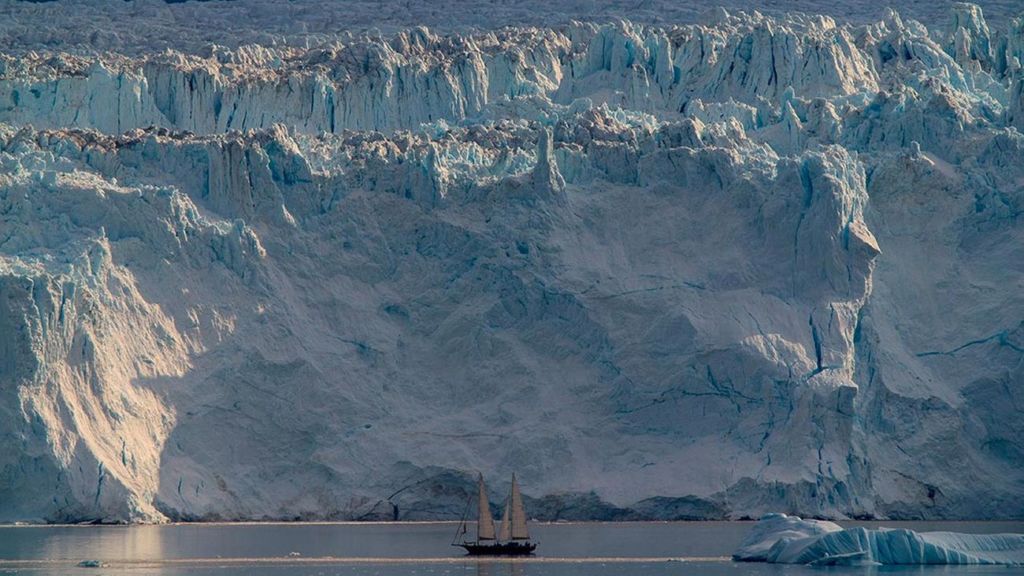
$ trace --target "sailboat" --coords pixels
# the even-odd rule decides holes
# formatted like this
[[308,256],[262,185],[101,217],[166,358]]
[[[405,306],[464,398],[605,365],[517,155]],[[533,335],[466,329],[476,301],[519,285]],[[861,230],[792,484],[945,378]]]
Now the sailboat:
[[[530,541],[526,521],[526,515],[518,483],[514,474],[510,491],[499,528],[496,532],[482,473],[478,479],[478,508],[477,537],[476,541],[464,541],[467,530],[467,521],[464,515],[452,545],[462,547],[471,555],[528,555],[533,553],[538,544]],[[467,513],[472,499],[467,503]]]

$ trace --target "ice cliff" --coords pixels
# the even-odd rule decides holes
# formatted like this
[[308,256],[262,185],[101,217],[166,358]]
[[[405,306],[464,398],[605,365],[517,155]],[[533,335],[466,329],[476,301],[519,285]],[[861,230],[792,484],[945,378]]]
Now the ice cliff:
[[954,518],[1024,516],[1024,228],[1024,19],[990,28],[978,6],[956,4],[947,27],[932,29],[892,12],[869,24],[838,23],[826,16],[712,12],[699,25],[585,24],[438,34],[423,28],[297,47],[263,44],[147,52],[23,50],[0,55],[0,521],[133,521],[180,519],[454,518],[461,514],[476,470],[496,479],[518,471],[532,516],[543,518],[738,518],[776,510],[822,517]]

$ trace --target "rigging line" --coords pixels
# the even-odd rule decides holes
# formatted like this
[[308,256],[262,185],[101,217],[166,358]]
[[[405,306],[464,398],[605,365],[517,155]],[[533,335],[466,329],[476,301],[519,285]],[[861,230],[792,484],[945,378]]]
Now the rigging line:
[[471,494],[467,500],[467,503],[465,509],[455,535],[451,544],[452,546],[456,546],[458,541],[460,537],[466,533],[466,520],[472,500],[472,496]]

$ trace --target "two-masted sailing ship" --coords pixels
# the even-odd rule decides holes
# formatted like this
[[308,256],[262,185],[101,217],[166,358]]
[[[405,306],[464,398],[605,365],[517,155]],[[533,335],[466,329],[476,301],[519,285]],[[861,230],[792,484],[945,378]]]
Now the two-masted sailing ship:
[[513,473],[511,489],[507,500],[499,529],[496,531],[483,478],[481,473],[478,482],[478,508],[477,537],[476,541],[466,541],[468,512],[472,499],[467,503],[467,514],[464,515],[452,545],[462,547],[471,555],[528,555],[533,553],[538,544],[530,541],[522,498],[516,478]]

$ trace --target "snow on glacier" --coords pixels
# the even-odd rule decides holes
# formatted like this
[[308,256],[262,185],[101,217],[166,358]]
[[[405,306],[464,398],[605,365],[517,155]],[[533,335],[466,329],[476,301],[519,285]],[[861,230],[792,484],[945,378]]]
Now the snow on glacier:
[[782,514],[769,514],[760,520],[752,529],[733,556],[734,560],[791,564],[807,564],[821,566],[844,565],[1024,565],[1024,534],[969,534],[945,532],[916,532],[911,530],[882,528],[874,529],[859,527],[844,529],[830,522],[807,520]]
[[450,518],[460,514],[476,470],[498,478],[518,470],[533,514],[546,518],[736,518],[777,510],[824,517],[960,518],[1024,516],[1024,423],[1018,414],[1024,363],[1024,247],[1020,222],[1024,192],[1024,22],[991,28],[977,7],[957,4],[946,28],[931,28],[889,10],[881,20],[849,25],[825,16],[711,12],[701,24],[584,23],[438,34],[423,27],[385,35],[335,37],[305,46],[267,42],[174,51],[0,53],[0,361],[0,521],[318,518]]

